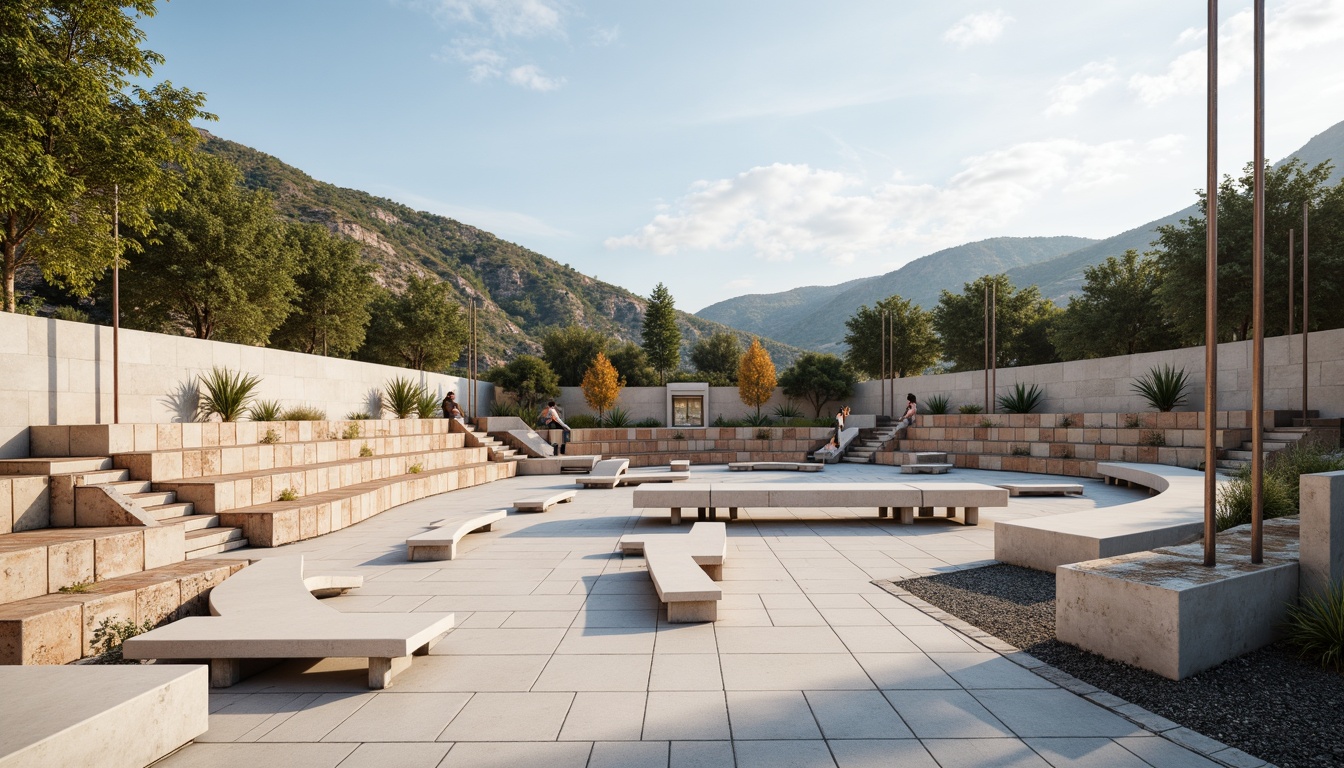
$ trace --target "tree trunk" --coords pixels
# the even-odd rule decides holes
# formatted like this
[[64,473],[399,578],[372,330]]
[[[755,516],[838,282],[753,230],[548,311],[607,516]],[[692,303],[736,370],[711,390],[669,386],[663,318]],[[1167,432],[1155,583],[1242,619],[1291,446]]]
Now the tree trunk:
[[4,303],[4,310],[12,313],[16,311],[16,303],[15,280],[16,269],[13,243],[5,242],[3,248]]

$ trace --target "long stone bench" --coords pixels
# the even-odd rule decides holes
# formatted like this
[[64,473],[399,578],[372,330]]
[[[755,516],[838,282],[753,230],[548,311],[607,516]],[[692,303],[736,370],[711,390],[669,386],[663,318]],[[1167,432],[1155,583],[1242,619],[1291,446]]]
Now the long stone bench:
[[1066,514],[997,523],[995,527],[995,559],[1006,563],[1052,572],[1061,565],[1105,558],[1180,544],[1203,533],[1204,472],[1172,466],[1151,464],[1098,463],[1096,471],[1110,483],[1123,483],[1147,489],[1156,495],[1131,503]]
[[514,502],[514,508],[520,512],[537,512],[544,513],[557,504],[572,502],[578,492],[574,490],[567,490],[544,497],[537,497]]
[[818,472],[822,471],[825,465],[821,463],[805,462],[779,462],[757,461],[749,461],[745,462],[730,462],[727,467],[732,471],[785,471]]
[[643,551],[650,576],[661,601],[666,604],[669,623],[683,623],[713,621],[717,619],[717,604],[722,598],[722,590],[714,581],[722,577],[722,566],[726,559],[727,540],[724,522],[695,523],[689,534],[633,534],[622,537],[620,545],[623,552]]
[[256,562],[212,590],[209,601],[213,616],[182,619],[125,641],[122,652],[126,658],[168,660],[209,659],[212,687],[227,687],[241,680],[244,660],[304,658],[369,658],[369,688],[389,688],[395,675],[409,666],[412,654],[423,655],[454,626],[454,615],[422,613],[390,614],[343,613],[323,604],[311,595],[303,577],[302,555],[267,558]]
[[406,541],[408,560],[417,561],[449,560],[456,559],[458,542],[468,533],[492,530],[493,524],[505,518],[508,514],[504,509],[485,513],[469,513],[442,520],[434,524],[431,530],[409,537]]
[[628,486],[652,483],[662,483],[683,482],[689,479],[689,472],[680,472],[671,471],[656,473],[628,473],[621,476],[617,482],[617,486]]
[[98,766],[102,768],[142,768],[173,752],[208,730],[208,685],[206,669],[198,665],[82,666],[0,666],[0,755],[2,768],[45,768],[51,766]]
[[517,462],[519,476],[532,475],[556,475],[570,473],[590,473],[601,458],[600,456],[580,455],[563,455],[540,458],[528,458]]
[[980,507],[1007,507],[1009,493],[1003,489],[976,483],[857,483],[721,484],[697,483],[674,488],[638,489],[633,493],[633,506],[637,508],[669,508],[673,525],[681,523],[683,509],[696,508],[701,518],[714,519],[719,508],[728,508],[729,519],[737,519],[739,508],[811,508],[876,508],[879,518],[896,517],[904,524],[913,524],[917,510],[920,517],[931,517],[936,508],[945,508],[950,519],[961,509],[964,525],[977,525]]
[[1058,496],[1079,495],[1083,494],[1084,489],[1081,484],[1071,483],[1000,483],[996,486],[1009,491],[1010,497],[1029,496]]
[[587,477],[576,479],[576,483],[588,488],[598,487],[615,488],[621,476],[627,472],[629,467],[629,460],[622,458],[613,458],[599,461],[595,464]]

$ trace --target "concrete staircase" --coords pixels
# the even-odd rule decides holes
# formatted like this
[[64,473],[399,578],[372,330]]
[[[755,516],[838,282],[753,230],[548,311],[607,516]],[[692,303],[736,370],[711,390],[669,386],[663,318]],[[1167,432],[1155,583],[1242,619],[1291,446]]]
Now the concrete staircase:
[[153,491],[151,481],[125,479],[106,484],[118,490],[131,499],[150,516],[162,525],[180,526],[184,533],[186,559],[190,560],[245,547],[248,543],[241,528],[221,526],[219,516],[215,514],[198,514],[192,501],[178,501],[176,491]]
[[874,429],[863,429],[858,438],[849,445],[840,460],[847,463],[857,463],[866,464],[873,463],[873,455],[879,451],[897,435],[896,427],[885,426]]
[[[1301,427],[1271,427],[1263,433],[1263,458],[1267,460],[1275,453],[1294,445],[1311,434],[1314,428],[1307,426]],[[1254,455],[1252,441],[1244,440],[1238,449],[1225,450],[1217,463],[1218,468],[1234,471],[1249,466]]]
[[487,449],[487,454],[490,461],[499,462],[510,462],[517,461],[523,458],[518,451],[483,431],[478,430],[471,422],[455,422],[453,431],[462,431],[466,436],[466,445],[472,447],[482,447]]

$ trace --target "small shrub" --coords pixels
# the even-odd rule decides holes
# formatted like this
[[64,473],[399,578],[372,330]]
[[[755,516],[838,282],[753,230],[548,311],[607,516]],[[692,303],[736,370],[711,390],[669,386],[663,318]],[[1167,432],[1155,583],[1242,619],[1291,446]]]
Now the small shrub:
[[1344,582],[1337,582],[1320,594],[1303,597],[1298,604],[1289,608],[1285,631],[1285,640],[1297,648],[1301,657],[1338,672],[1344,671]]
[[660,428],[664,426],[663,422],[659,419],[650,417],[640,420],[633,425],[638,428]]
[[755,436],[757,440],[767,440],[771,439],[771,434],[770,430],[766,428],[761,428],[763,429],[758,429]]
[[958,412],[961,414],[978,414],[983,413],[984,410],[982,406],[978,404],[964,404],[958,407]]
[[297,406],[292,406],[281,413],[281,420],[290,421],[326,421],[327,415],[325,411],[312,405],[305,404]]
[[92,582],[83,581],[79,581],[66,586],[60,587],[58,591],[61,593],[72,594],[87,593],[92,586]]
[[767,427],[772,425],[772,420],[770,415],[762,413],[758,414],[754,412],[750,412],[741,418],[741,422],[744,426],[753,427]]
[[346,426],[341,434],[341,438],[345,440],[351,440],[359,438],[362,436],[362,429],[360,424],[351,424]]
[[1069,428],[1074,426],[1074,420],[1069,416],[1064,416],[1059,420],[1058,425],[1063,428]]
[[247,411],[247,415],[250,420],[256,422],[271,422],[281,420],[281,415],[283,410],[279,401],[273,400],[257,400],[251,404]]
[[1030,456],[1030,450],[1029,446],[1017,444],[1011,445],[1010,451],[1011,455],[1018,456]]
[[208,374],[199,376],[201,384],[205,391],[200,396],[197,416],[200,421],[208,421],[211,417],[218,416],[224,422],[235,422],[244,415],[260,382],[259,377],[216,367]]
[[[1216,505],[1216,527],[1219,532],[1251,522],[1251,485],[1249,467],[1242,467],[1232,479],[1219,487]],[[1270,519],[1296,514],[1296,505],[1288,487],[1278,475],[1266,471],[1263,484],[1263,518]]]
[[423,466],[421,462],[417,462],[407,467],[407,473],[413,474],[417,474],[423,472]]
[[395,418],[402,419],[409,418],[418,412],[420,399],[424,393],[424,388],[408,377],[396,377],[385,384],[382,396],[382,407],[393,414]]
[[434,418],[442,413],[442,408],[441,401],[436,394],[426,389],[422,388],[419,396],[416,401],[416,413],[419,419],[427,419]]
[[130,619],[119,621],[110,617],[103,620],[94,631],[93,640],[93,648],[99,657],[97,664],[139,664],[138,660],[125,660],[121,652],[124,641],[154,628],[154,623],[148,619],[141,625]]
[[1128,429],[1140,429],[1143,425],[1141,420],[1136,414],[1131,414],[1126,417],[1124,426]]
[[1029,387],[1024,383],[1015,383],[1008,394],[997,396],[996,401],[1000,408],[1008,413],[1025,414],[1034,412],[1044,400],[1044,391],[1037,385],[1032,383]]
[[686,438],[685,434],[679,431],[673,435],[673,440],[685,440]]
[[1267,471],[1281,479],[1286,485],[1295,510],[1298,506],[1300,482],[1300,475],[1344,470],[1344,454],[1323,443],[1311,440],[1302,440],[1271,455],[1268,462]]
[[260,443],[265,444],[274,444],[280,442],[281,438],[280,434],[274,428],[268,428],[263,436],[259,440]]
[[373,449],[367,444],[363,444],[360,449],[359,454],[360,457],[365,458],[372,457],[374,453]]
[[1150,430],[1143,433],[1139,440],[1139,445],[1151,447],[1162,447],[1166,445],[1165,433],[1159,430]]
[[67,305],[63,305],[55,308],[52,314],[52,319],[62,320],[72,322],[87,323],[91,322],[90,315],[86,312],[75,307]]
[[296,501],[299,497],[295,488],[287,487],[279,492],[276,499],[278,501]]
[[586,414],[582,414],[569,418],[568,423],[571,429],[585,429],[600,428],[602,425],[601,421],[595,416]]
[[628,411],[619,407],[612,407],[606,414],[603,420],[603,426],[610,428],[627,428],[632,426],[632,419]]
[[353,411],[346,414],[345,419],[353,421],[368,420],[373,418],[367,411]]
[[950,413],[950,398],[946,395],[933,395],[926,399],[923,404],[924,413],[939,415]]
[[978,423],[979,428],[996,428],[1000,425],[997,422],[989,418],[982,418]]
[[1186,403],[1186,391],[1189,381],[1189,375],[1184,368],[1177,369],[1167,363],[1159,367],[1155,366],[1146,374],[1135,380],[1131,387],[1132,391],[1140,396],[1152,407],[1161,412],[1168,412]]
[[805,414],[791,401],[787,403],[777,405],[772,411],[773,416],[781,421],[785,421],[791,419],[802,418]]

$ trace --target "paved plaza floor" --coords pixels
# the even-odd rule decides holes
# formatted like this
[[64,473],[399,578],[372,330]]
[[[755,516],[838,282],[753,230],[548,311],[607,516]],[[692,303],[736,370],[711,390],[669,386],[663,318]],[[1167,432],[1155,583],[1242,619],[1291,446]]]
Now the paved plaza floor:
[[[1126,503],[1142,494],[1088,480],[1083,498],[1014,498],[1007,509],[984,509],[978,528],[935,519],[904,526],[877,518],[873,509],[746,510],[728,529],[730,538],[717,623],[666,624],[641,558],[616,552],[618,537],[635,529],[672,530],[666,510],[633,511],[630,489],[581,490],[575,500],[544,514],[511,515],[492,532],[469,535],[453,562],[406,562],[404,540],[453,509],[502,509],[545,488],[573,488],[573,477],[532,475],[409,503],[346,530],[283,548],[241,552],[249,558],[304,553],[310,573],[359,573],[366,585],[327,603],[347,612],[455,612],[458,627],[382,692],[368,691],[364,660],[291,661],[212,695],[209,733],[160,764],[171,768],[279,766],[286,768],[529,766],[560,768],[735,766],[746,768],[909,766],[913,768],[1215,766],[1209,761],[1022,668],[871,584],[873,579],[902,579],[992,560],[993,522]],[[821,473],[730,473],[723,467],[694,468],[692,482],[1049,482],[1044,476],[959,469],[950,475],[911,478],[890,467],[838,464]]]

